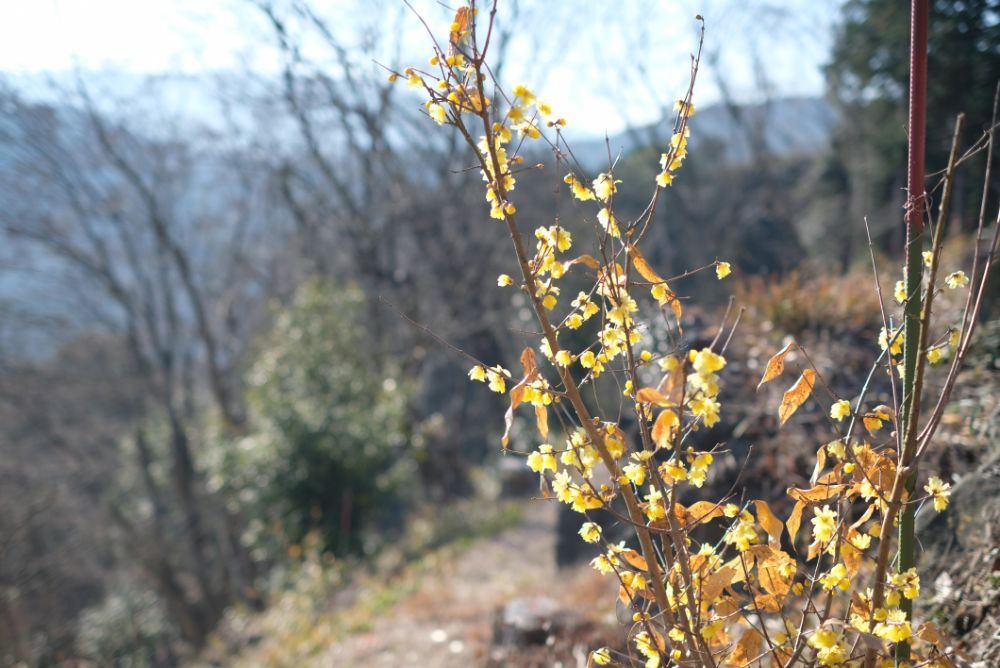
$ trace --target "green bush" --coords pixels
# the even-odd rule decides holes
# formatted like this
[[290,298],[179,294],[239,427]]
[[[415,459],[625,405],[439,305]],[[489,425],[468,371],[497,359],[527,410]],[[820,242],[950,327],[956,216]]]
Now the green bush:
[[404,429],[408,392],[400,380],[396,364],[382,360],[377,364],[368,344],[364,296],[358,288],[311,279],[300,285],[291,303],[276,313],[273,325],[248,370],[247,397],[252,422],[250,432],[226,452],[219,478],[234,489],[249,523],[249,536],[260,557],[271,557],[279,550],[290,549],[293,555],[308,532],[319,532],[324,548],[340,554],[369,552],[399,526],[412,478]]

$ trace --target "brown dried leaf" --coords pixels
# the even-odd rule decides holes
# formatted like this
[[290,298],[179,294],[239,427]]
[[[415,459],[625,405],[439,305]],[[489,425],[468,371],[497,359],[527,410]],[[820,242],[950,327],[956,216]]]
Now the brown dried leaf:
[[506,448],[509,442],[509,432],[513,424],[514,412],[522,402],[526,386],[539,375],[534,348],[526,347],[523,351],[520,359],[524,372],[524,376],[509,392],[511,400],[511,405],[505,413],[505,429],[501,439],[502,448]]
[[685,509],[681,504],[676,504],[675,511],[683,510],[683,514],[678,513],[678,519],[687,527],[692,527],[710,521],[715,518],[723,516],[724,512],[722,507],[718,504],[710,501],[699,501]]
[[632,259],[633,265],[642,277],[651,283],[656,284],[662,284],[666,282],[649,264],[639,251],[635,245],[628,245],[628,252]]
[[657,389],[649,387],[643,387],[636,394],[636,401],[640,403],[649,403],[657,406],[664,407],[672,405],[669,398],[660,393]]
[[821,446],[817,452],[816,457],[816,461],[812,475],[810,477],[810,483],[814,485],[816,484],[822,471],[825,466],[826,460],[826,446]]
[[786,493],[797,501],[804,503],[812,503],[826,501],[834,497],[850,485],[844,484],[835,484],[825,485],[821,484],[807,490],[798,488],[789,488]]
[[669,447],[673,439],[674,431],[679,425],[679,419],[673,411],[669,409],[662,410],[653,425],[651,435],[658,448],[665,448]]
[[548,410],[546,406],[542,405],[536,405],[535,408],[536,421],[537,427],[543,441],[547,441],[549,436],[548,417]]
[[795,346],[794,342],[790,342],[785,346],[773,356],[772,356],[768,362],[763,376],[757,387],[757,390],[766,383],[781,375],[784,370],[784,359],[787,354],[793,350]]
[[797,501],[789,518],[786,523],[786,525],[792,544],[794,545],[801,522],[803,512],[805,505],[802,501]]
[[759,656],[763,641],[763,635],[755,628],[751,627],[745,631],[739,640],[734,650],[726,660],[726,664],[734,666],[744,666],[748,665]]
[[758,521],[769,537],[769,542],[776,545],[780,544],[780,538],[784,527],[781,521],[774,515],[766,501],[760,500],[754,502],[756,508]]
[[[846,568],[848,578],[853,578],[859,571],[863,556],[862,552],[848,541],[844,541],[840,547],[840,557]],[[852,533],[857,535],[857,531]],[[851,532],[847,533],[850,537]]]
[[459,7],[455,14],[452,27],[456,29],[450,30],[449,37],[450,44],[457,46],[465,36],[469,29],[471,14],[471,8],[467,6]]
[[[629,255],[631,256],[633,265],[641,276],[652,284],[658,284],[666,287],[666,280],[657,273],[646,260],[635,245],[629,245],[628,248]],[[674,314],[678,327],[678,332],[682,331],[681,321],[682,319],[682,306],[680,301],[671,291],[670,296],[670,305]]]
[[667,397],[671,404],[678,405],[681,401],[685,385],[684,364],[676,364],[672,370],[665,374],[657,389],[661,394]]
[[620,553],[622,557],[634,568],[641,571],[648,571],[648,565],[645,559],[639,553],[632,549],[627,549]]
[[812,369],[805,369],[800,377],[792,387],[784,393],[782,401],[779,409],[779,415],[780,423],[782,426],[808,398],[811,394],[815,381],[816,372]]
[[725,566],[705,577],[702,583],[701,592],[701,600],[707,603],[714,603],[722,592],[724,588],[732,584],[736,575],[736,571],[731,567]]
[[582,264],[595,270],[600,270],[600,263],[592,255],[584,254],[569,262],[569,266],[572,266],[576,264]]

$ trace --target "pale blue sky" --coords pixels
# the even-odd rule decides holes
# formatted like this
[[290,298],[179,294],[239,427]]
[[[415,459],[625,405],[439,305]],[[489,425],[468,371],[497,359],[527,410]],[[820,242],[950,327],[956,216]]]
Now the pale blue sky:
[[[620,130],[627,124],[657,119],[660,107],[684,92],[689,55],[696,45],[694,14],[701,13],[707,21],[706,61],[695,100],[703,106],[719,100],[722,82],[738,101],[752,101],[765,95],[817,95],[824,89],[821,68],[829,53],[831,32],[841,1],[837,0],[620,0],[521,0],[519,24],[525,27],[514,36],[505,83],[528,82],[579,130],[589,133]],[[273,38],[248,0],[35,0],[8,3],[0,29],[0,71],[17,75],[69,71],[77,61],[84,70],[121,70],[131,73],[196,72],[248,67],[265,72],[277,68]],[[373,3],[354,0],[317,1],[312,4],[328,13],[332,24],[349,34],[357,15],[371,21]],[[426,36],[416,18],[405,17],[400,34],[387,35],[386,45],[401,43],[413,62],[426,62]],[[413,0],[435,29],[446,30],[448,11],[434,0]],[[381,0],[391,14],[402,0]],[[508,11],[501,0],[500,15]]]

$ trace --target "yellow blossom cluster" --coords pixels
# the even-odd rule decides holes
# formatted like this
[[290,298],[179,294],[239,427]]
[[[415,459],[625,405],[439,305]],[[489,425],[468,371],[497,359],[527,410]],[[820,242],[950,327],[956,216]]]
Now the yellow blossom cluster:
[[511,377],[510,372],[499,365],[492,367],[486,367],[483,365],[475,365],[468,373],[470,379],[475,381],[486,382],[491,390],[503,394],[506,390],[506,379]]

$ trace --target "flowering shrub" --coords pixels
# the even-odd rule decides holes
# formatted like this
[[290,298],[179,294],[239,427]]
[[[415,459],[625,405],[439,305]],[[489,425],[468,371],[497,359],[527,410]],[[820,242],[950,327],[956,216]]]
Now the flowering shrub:
[[[523,84],[506,91],[491,75],[487,60],[497,3],[480,17],[475,1],[458,9],[443,44],[436,40],[428,66],[389,74],[425,94],[428,119],[459,131],[475,156],[483,177],[488,214],[508,228],[521,276],[499,276],[498,287],[524,290],[542,331],[538,344],[524,349],[517,374],[493,362],[476,362],[468,376],[510,399],[502,445],[506,449],[515,412],[531,407],[540,444],[520,453],[540,479],[543,491],[581,514],[580,538],[598,548],[592,567],[618,581],[620,601],[633,612],[628,655],[594,647],[589,660],[595,665],[696,666],[806,665],[853,666],[912,661],[914,665],[954,666],[953,653],[932,622],[915,624],[911,602],[920,594],[920,579],[912,565],[912,513],[927,501],[939,512],[948,506],[949,485],[935,476],[917,488],[917,467],[929,446],[971,339],[990,265],[979,258],[970,275],[955,270],[940,283],[937,274],[956,152],[945,176],[941,216],[926,254],[922,292],[907,296],[905,286],[896,291],[900,301],[921,301],[918,335],[907,341],[884,303],[880,350],[868,380],[880,371],[904,386],[894,406],[868,406],[867,384],[850,398],[834,390],[810,361],[785,393],[778,408],[780,424],[786,423],[811,396],[830,405],[830,426],[839,436],[817,446],[814,471],[808,487],[788,489],[793,505],[789,515],[780,519],[763,499],[735,504],[730,498],[704,499],[685,507],[679,500],[686,487],[702,488],[720,448],[697,450],[690,434],[712,428],[720,419],[726,340],[721,334],[707,348],[683,348],[683,305],[674,287],[685,276],[712,268],[720,281],[731,274],[731,265],[721,260],[673,279],[660,276],[639,248],[667,191],[682,172],[695,113],[692,99],[702,46],[692,58],[690,86],[677,104],[674,130],[650,176],[651,197],[643,213],[630,221],[615,215],[615,194],[620,183],[612,169],[592,177],[575,168],[563,134],[567,123]],[[524,168],[523,146],[534,140],[548,144],[570,195],[585,206],[594,231],[591,254],[573,252],[580,245],[558,217],[534,230],[532,247],[523,236],[516,201],[517,180],[542,167]],[[973,284],[961,322],[939,325],[932,321],[933,299],[941,289],[966,290]],[[950,359],[942,391],[928,417],[918,425],[926,367]],[[678,342],[671,350],[653,349],[642,303],[666,317]],[[634,530],[637,549],[607,540],[593,513],[608,513]],[[808,361],[808,353],[792,341],[770,359],[760,383],[776,382],[785,372],[785,357],[795,349]],[[621,401],[603,405],[595,388],[600,378],[618,383]],[[713,522],[725,531],[718,543],[701,540],[696,529]],[[590,286],[573,296],[560,289],[570,275]],[[587,345],[567,348],[571,330],[589,334]],[[629,439],[623,426],[625,412],[638,427],[638,436]],[[912,365],[902,366],[905,352],[917,349]],[[583,398],[593,390],[595,409]]]

